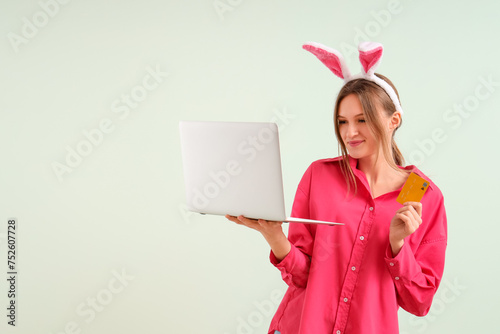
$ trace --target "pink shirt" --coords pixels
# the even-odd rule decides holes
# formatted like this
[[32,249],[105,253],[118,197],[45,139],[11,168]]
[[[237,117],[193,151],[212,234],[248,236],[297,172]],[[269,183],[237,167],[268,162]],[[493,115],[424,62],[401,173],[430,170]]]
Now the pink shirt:
[[339,158],[316,161],[307,169],[297,189],[291,216],[296,217],[339,222],[346,225],[338,226],[290,223],[288,237],[292,245],[291,252],[279,263],[271,251],[270,260],[281,272],[283,280],[287,283],[288,289],[270,325],[269,334],[277,330],[284,334],[354,334],[399,333],[397,312],[399,307],[419,317],[427,314],[443,274],[447,236],[447,222],[442,193],[434,183],[414,166],[399,167],[414,172],[431,182],[422,200],[422,224],[414,233],[405,239],[405,243],[398,255],[393,258],[388,239],[390,222],[395,213],[402,205],[395,201],[401,189],[378,196],[373,200],[365,174],[356,168],[358,161],[350,157],[350,164],[355,175],[358,188],[357,196],[353,197],[354,191],[352,187],[348,199],[346,182],[340,168]]

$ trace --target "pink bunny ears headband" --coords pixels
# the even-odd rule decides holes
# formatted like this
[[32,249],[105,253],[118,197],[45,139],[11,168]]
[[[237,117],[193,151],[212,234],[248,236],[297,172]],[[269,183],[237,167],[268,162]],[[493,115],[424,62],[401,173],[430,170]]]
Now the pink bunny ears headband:
[[362,67],[362,71],[355,75],[351,75],[343,57],[339,51],[330,48],[318,43],[311,42],[303,45],[303,49],[304,49],[312,53],[337,76],[344,80],[344,85],[348,82],[353,80],[362,78],[374,82],[383,89],[384,89],[393,102],[397,110],[403,114],[403,112],[396,93],[392,87],[385,81],[375,75],[375,70],[381,62],[383,47],[380,43],[372,42],[361,42],[358,47],[359,53],[359,57]]

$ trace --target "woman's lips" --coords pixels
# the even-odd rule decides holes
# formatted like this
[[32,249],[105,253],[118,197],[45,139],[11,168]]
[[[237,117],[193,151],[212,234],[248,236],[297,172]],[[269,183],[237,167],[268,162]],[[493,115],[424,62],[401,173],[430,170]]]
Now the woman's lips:
[[361,140],[359,141],[350,141],[349,144],[351,147],[355,147],[359,145],[364,141]]

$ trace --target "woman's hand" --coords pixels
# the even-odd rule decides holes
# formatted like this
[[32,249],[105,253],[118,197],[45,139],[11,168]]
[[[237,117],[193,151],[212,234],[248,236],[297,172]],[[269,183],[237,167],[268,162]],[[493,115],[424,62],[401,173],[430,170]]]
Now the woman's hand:
[[422,222],[421,215],[422,217],[422,204],[419,202],[406,202],[403,207],[397,210],[391,221],[390,228],[389,239],[393,256],[397,255],[403,246],[405,238],[415,232],[419,227]]
[[229,220],[241,225],[254,229],[260,232],[266,239],[274,237],[283,233],[281,225],[282,225],[282,222],[274,221],[268,221],[260,219],[259,220],[247,218],[241,215],[237,217],[228,215],[224,216]]
[[262,234],[270,246],[275,256],[279,261],[283,259],[290,251],[291,245],[284,233],[282,229],[282,222],[276,221],[268,221],[261,219],[256,220],[254,219],[247,218],[241,215],[237,217],[228,215],[224,216],[229,220],[236,223],[256,230]]

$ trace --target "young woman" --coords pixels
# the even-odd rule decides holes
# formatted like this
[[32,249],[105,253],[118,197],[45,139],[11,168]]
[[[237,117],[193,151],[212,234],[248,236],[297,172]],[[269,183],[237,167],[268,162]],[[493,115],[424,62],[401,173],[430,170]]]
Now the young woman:
[[[342,153],[340,157],[315,161],[309,167],[299,183],[292,210],[293,217],[342,222],[344,226],[335,226],[291,223],[287,238],[283,232],[281,222],[248,219],[244,217],[226,216],[229,220],[259,231],[271,246],[270,260],[280,271],[288,289],[270,325],[269,333],[294,334],[318,334],[399,333],[397,313],[399,306],[418,317],[427,314],[443,274],[447,234],[447,224],[443,196],[437,186],[415,166],[402,167],[404,160],[394,141],[394,134],[401,124],[402,111],[397,90],[387,78],[373,72],[381,57],[381,44],[360,45],[360,53],[365,52],[363,64],[372,62],[371,68],[354,78],[347,72],[345,64],[336,51],[317,44],[310,44],[308,50],[312,52],[335,73],[339,71],[345,82],[337,98],[334,110],[335,131]],[[411,171],[429,181],[429,186],[421,202],[409,202],[402,205],[395,200]],[[378,47],[379,56],[369,51]]]

